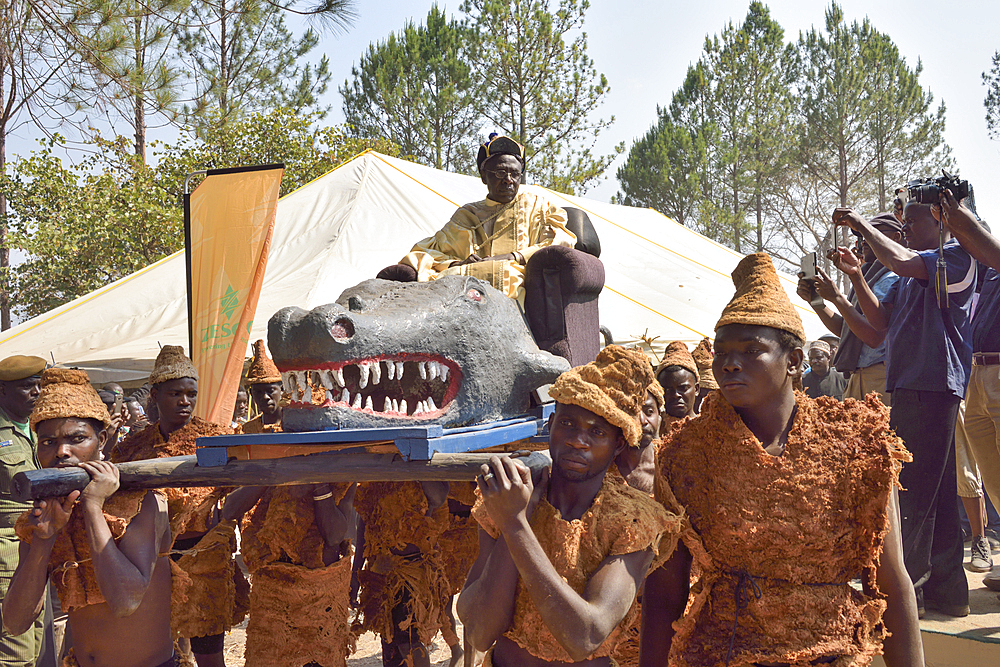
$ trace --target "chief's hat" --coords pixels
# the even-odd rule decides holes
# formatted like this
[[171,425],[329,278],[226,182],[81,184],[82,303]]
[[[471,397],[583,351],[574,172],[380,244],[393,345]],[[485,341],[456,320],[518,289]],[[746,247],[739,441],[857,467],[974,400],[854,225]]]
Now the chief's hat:
[[492,157],[499,155],[511,155],[519,159],[522,165],[525,163],[525,150],[523,146],[513,139],[507,136],[496,136],[491,134],[489,140],[481,145],[477,157],[477,168],[481,172],[485,162]]

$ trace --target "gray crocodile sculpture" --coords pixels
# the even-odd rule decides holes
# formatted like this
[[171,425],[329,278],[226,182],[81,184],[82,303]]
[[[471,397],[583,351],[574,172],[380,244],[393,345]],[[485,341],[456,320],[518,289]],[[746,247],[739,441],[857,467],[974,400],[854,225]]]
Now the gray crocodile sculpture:
[[435,423],[449,427],[503,420],[526,412],[531,390],[549,383],[570,367],[567,361],[537,348],[515,302],[483,281],[463,276],[446,276],[432,282],[406,283],[372,279],[346,290],[335,303],[308,310],[287,306],[269,320],[268,345],[292,401],[283,414],[283,429],[291,431],[308,431],[335,428],[371,428]]

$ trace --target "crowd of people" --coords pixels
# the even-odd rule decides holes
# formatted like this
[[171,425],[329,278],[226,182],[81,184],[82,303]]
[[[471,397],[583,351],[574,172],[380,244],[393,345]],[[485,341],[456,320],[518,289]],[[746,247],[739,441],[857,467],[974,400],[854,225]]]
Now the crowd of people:
[[[643,351],[608,344],[594,360],[562,374],[546,392],[556,405],[547,425],[551,466],[535,475],[515,457],[494,455],[474,483],[408,482],[121,491],[116,463],[195,453],[195,438],[235,432],[259,434],[281,431],[286,397],[281,375],[259,340],[244,378],[252,420],[238,403],[232,424],[218,425],[196,418],[198,372],[180,347],[164,346],[135,404],[112,386],[96,392],[83,370],[46,367],[41,357],[13,357],[0,361],[0,593],[3,599],[0,665],[34,665],[44,639],[48,582],[68,618],[66,665],[142,667],[224,665],[224,633],[247,618],[245,664],[260,667],[344,666],[361,632],[378,634],[386,667],[429,665],[428,646],[440,632],[451,649],[451,665],[741,665],[748,666],[865,665],[881,653],[890,667],[924,664],[917,617],[929,608],[958,617],[969,613],[957,500],[956,424],[967,440],[966,461],[978,461],[987,493],[1000,483],[1000,453],[990,406],[1000,393],[988,370],[1000,366],[1000,337],[993,334],[999,273],[989,269],[972,318],[977,261],[1000,268],[1000,246],[947,191],[937,207],[909,202],[900,213],[866,221],[849,209],[837,209],[832,217],[864,238],[860,257],[843,247],[832,256],[854,288],[846,298],[823,271],[799,293],[816,305],[812,289],[837,309],[813,305],[835,337],[809,344],[806,374],[806,332],[766,253],[749,254],[733,271],[735,294],[720,316],[713,340],[671,343],[654,366]],[[541,246],[575,242],[564,213],[540,196],[517,192],[525,164],[523,146],[499,136],[480,147],[479,164],[488,199],[462,208],[437,235],[419,242],[403,261],[425,281],[452,272],[485,279],[512,298],[519,298],[526,263]],[[82,467],[92,478],[83,491],[23,504],[10,498],[10,478],[22,469]],[[948,275],[938,267],[938,224],[955,235],[943,246]]]

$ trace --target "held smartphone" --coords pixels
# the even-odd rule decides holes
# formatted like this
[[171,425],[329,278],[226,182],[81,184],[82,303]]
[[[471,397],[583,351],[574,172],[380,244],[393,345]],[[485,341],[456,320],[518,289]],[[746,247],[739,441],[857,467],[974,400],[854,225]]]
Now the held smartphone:
[[816,278],[817,274],[817,252],[812,252],[802,256],[800,263],[801,278],[808,280],[812,280]]
[[810,281],[810,305],[816,308],[824,307],[825,303],[818,293],[814,282],[817,276],[817,266],[818,258],[816,252],[811,252],[802,257],[800,263],[800,278]]

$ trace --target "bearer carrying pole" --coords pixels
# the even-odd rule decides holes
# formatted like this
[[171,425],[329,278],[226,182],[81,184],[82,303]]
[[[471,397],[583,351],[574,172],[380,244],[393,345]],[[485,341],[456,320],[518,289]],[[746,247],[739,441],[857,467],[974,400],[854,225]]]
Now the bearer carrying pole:
[[[144,460],[117,464],[122,489],[149,489],[171,487],[277,486],[339,482],[408,481],[473,481],[481,472],[480,466],[489,461],[492,453],[437,453],[431,459],[405,461],[395,453],[345,452],[324,452],[276,459],[254,460],[233,460],[221,466],[198,467],[195,455]],[[65,496],[75,490],[82,490],[90,481],[89,473],[80,468],[49,468],[16,473],[12,482],[12,498],[21,502],[37,499]],[[551,463],[546,451],[511,453],[535,474]]]

